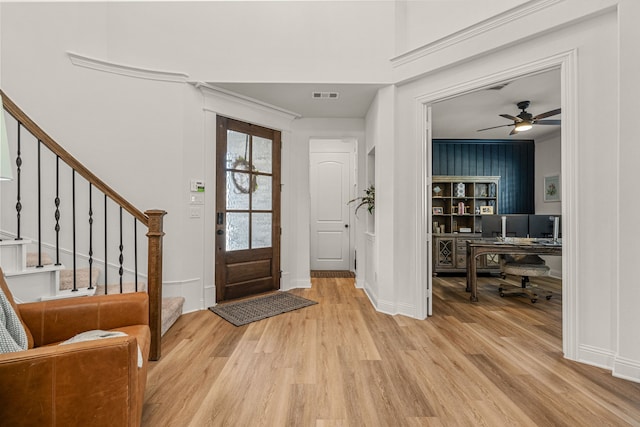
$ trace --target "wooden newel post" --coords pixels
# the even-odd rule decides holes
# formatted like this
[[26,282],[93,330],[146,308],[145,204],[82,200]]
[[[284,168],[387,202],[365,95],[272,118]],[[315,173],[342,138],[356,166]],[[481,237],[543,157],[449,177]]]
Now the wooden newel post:
[[164,233],[163,230],[163,218],[166,213],[164,210],[149,210],[144,212],[148,218],[148,283],[149,305],[149,322],[151,334],[150,352],[149,359],[153,361],[159,360],[161,353],[161,328],[162,322],[161,318],[162,296],[162,268],[163,250],[162,245]]

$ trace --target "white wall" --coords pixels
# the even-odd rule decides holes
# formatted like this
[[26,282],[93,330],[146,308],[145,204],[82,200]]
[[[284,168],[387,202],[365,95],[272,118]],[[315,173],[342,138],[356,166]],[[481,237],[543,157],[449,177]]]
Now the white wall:
[[158,69],[187,71],[195,81],[268,82],[388,82],[390,75],[389,57],[393,55],[393,2],[388,1],[248,2],[110,2],[108,6],[108,60]]
[[527,0],[451,0],[447,1],[435,0],[416,1],[412,0],[397,0],[395,9],[397,30],[396,35],[396,54],[399,55],[427,44],[473,25],[481,21],[517,7]]
[[[551,135],[543,139],[536,139],[535,145],[535,214],[562,214],[562,202],[544,202],[544,177],[550,175],[560,174],[561,170],[561,137],[560,132]],[[543,257],[550,268],[550,274],[554,277],[562,278],[562,257],[554,256]]]
[[615,338],[617,352],[614,364],[614,375],[639,381],[640,375],[640,339],[638,339],[638,327],[640,320],[638,305],[640,298],[640,289],[638,285],[638,241],[640,241],[637,213],[640,209],[640,199],[627,196],[637,191],[635,185],[639,178],[637,159],[640,158],[640,146],[637,142],[637,118],[640,117],[639,90],[637,78],[640,74],[640,58],[637,54],[637,42],[640,38],[640,28],[637,21],[640,16],[640,3],[632,0],[626,0],[621,3],[618,11],[620,44],[619,49],[620,82],[619,93],[619,172],[615,186],[619,185],[619,197],[615,209],[619,214],[619,278],[615,319],[618,327]]
[[396,180],[394,167],[388,163],[395,157],[394,128],[395,130],[394,107],[395,87],[389,86],[379,90],[366,116],[367,130],[367,146],[369,150],[375,148],[375,184],[376,194],[375,225],[374,234],[368,236],[366,245],[368,265],[366,266],[367,278],[365,285],[365,290],[375,307],[380,311],[392,314],[402,313],[408,315],[397,307],[393,272],[395,251],[388,249],[393,248],[395,236],[394,228],[387,226],[393,223],[394,208],[396,210],[394,187]]

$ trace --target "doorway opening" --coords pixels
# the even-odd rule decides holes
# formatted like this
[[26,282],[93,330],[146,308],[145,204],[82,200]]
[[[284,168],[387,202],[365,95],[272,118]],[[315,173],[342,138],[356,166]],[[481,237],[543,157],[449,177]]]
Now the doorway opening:
[[[421,220],[419,226],[419,234],[425,244],[416,247],[421,259],[430,261],[418,269],[418,295],[421,301],[419,310],[425,317],[432,314],[430,304],[433,282],[431,262],[434,256],[431,252],[434,235],[432,231],[432,208],[431,195],[433,190],[432,177],[432,144],[435,122],[432,118],[433,110],[439,102],[493,87],[500,84],[559,68],[562,120],[560,152],[560,166],[558,170],[562,200],[561,204],[563,247],[561,266],[562,288],[562,333],[563,351],[567,359],[577,359],[577,300],[576,295],[577,281],[577,250],[575,238],[578,218],[575,208],[577,200],[575,173],[577,158],[576,117],[577,93],[576,82],[574,78],[577,61],[576,53],[572,51],[491,75],[482,77],[467,83],[421,96],[416,101],[422,109],[423,122],[418,124],[420,137],[417,142],[423,176],[417,197],[423,207]],[[543,184],[536,181],[536,192],[542,191]]]
[[310,139],[310,159],[310,267],[313,272],[330,272],[352,276],[356,264],[354,229],[353,213],[348,203],[353,197],[356,178],[356,139]]

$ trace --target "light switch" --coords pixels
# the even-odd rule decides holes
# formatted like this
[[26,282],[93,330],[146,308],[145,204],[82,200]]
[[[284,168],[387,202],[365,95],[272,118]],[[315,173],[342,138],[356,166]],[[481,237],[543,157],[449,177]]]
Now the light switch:
[[204,203],[204,194],[199,193],[195,193],[190,195],[190,204],[193,205],[203,205]]

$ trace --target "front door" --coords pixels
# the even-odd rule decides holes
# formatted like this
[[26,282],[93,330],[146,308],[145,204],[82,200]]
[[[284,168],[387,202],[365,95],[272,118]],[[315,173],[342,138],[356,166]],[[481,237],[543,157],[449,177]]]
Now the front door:
[[231,119],[218,116],[217,122],[216,197],[216,234],[215,238],[216,260],[216,298],[217,302],[278,289],[280,285],[280,153],[281,149],[280,132]]

